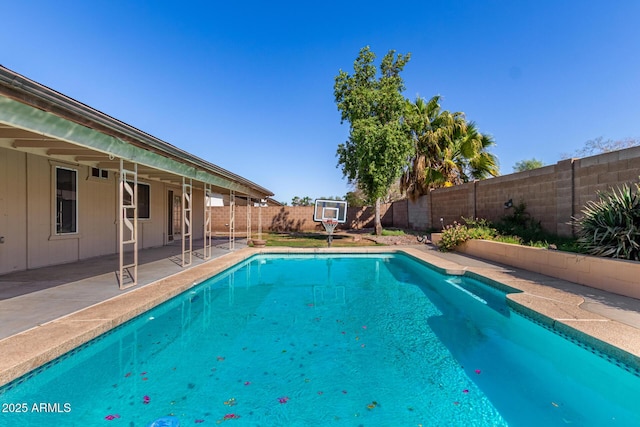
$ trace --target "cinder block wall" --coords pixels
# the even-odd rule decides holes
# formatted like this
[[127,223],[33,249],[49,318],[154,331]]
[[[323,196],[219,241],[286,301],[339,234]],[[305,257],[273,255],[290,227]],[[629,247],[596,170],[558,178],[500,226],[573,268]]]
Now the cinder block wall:
[[[245,235],[247,231],[247,216],[250,215],[251,221],[251,234],[257,234],[261,219],[262,229],[263,232],[272,231],[305,231],[320,230],[322,226],[313,222],[313,207],[291,206],[286,206],[282,207],[272,206],[259,208],[254,206],[250,206],[247,212],[247,206],[237,205],[235,208],[234,218],[235,222],[235,231],[236,235]],[[212,215],[212,227],[214,232],[219,233],[227,233],[230,228],[231,211],[229,206],[210,208]]]
[[[511,213],[512,209],[504,209],[505,202],[512,200],[514,206],[522,202],[526,204],[526,210],[546,231],[568,237],[572,234],[571,218],[580,216],[587,201],[597,199],[596,193],[624,184],[638,181],[640,174],[640,146],[581,159],[569,159],[537,169],[435,190],[413,202],[405,200],[381,206],[381,219],[383,227],[393,227],[418,230],[437,229],[465,218],[484,218],[494,222]],[[261,209],[263,231],[323,231],[321,224],[313,222],[313,207],[281,206],[263,208],[251,207],[251,229],[253,234],[257,233],[259,213]],[[357,208],[348,207],[348,221],[338,227],[344,229],[372,228],[374,223],[374,207]],[[214,232],[225,233],[229,231],[230,208],[226,206],[212,208]],[[235,212],[235,229],[237,235],[244,235],[247,230],[247,206],[237,206]]]
[[[532,218],[541,222],[542,227],[546,230],[556,233],[556,227],[558,219],[556,205],[557,201],[556,194],[556,186],[558,177],[557,164],[519,173],[476,182],[476,217],[489,219],[495,221],[504,216],[512,213],[513,209],[505,209],[505,203],[510,199],[515,207],[523,201],[526,205],[526,210]],[[566,220],[570,221],[571,215],[569,208]]]
[[403,229],[408,229],[409,227],[408,202],[409,201],[405,199],[391,204],[392,216],[392,226]]
[[415,202],[408,202],[408,227],[414,229],[441,228],[440,217],[444,226],[461,220],[461,217],[476,217],[496,221],[513,211],[504,207],[505,202],[512,199],[514,206],[524,201],[528,212],[534,220],[539,221],[546,231],[560,235],[568,236],[572,234],[571,218],[580,216],[587,201],[597,199],[597,191],[606,191],[611,188],[638,181],[640,173],[640,146],[580,159],[561,160],[556,164],[529,171],[511,174],[454,187],[438,189],[432,191]]
[[468,183],[459,186],[443,188],[436,192],[431,192],[431,210],[430,221],[433,227],[439,228],[441,223],[440,218],[445,225],[450,224],[456,221],[460,222],[462,217],[475,217],[473,200],[475,183]]
[[[251,232],[253,236],[257,233],[261,216],[262,231],[286,232],[295,231],[307,232],[324,230],[322,225],[313,221],[313,206],[271,206],[259,208],[251,205],[249,214],[251,219]],[[353,229],[372,228],[374,224],[375,209],[371,207],[347,207],[347,223],[338,225],[338,229]],[[230,228],[231,211],[229,206],[211,208],[212,218],[212,230],[217,233],[227,233]],[[236,205],[234,214],[236,235],[243,236],[247,234],[247,206]],[[390,204],[382,204],[381,209],[381,220],[383,227],[394,227],[394,209],[398,210],[399,221],[404,224],[407,220],[403,221],[401,215],[402,207],[395,208]]]

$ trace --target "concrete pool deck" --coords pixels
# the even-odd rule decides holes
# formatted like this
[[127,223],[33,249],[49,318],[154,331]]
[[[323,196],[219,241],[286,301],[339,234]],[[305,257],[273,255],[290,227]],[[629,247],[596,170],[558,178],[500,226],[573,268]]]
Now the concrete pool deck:
[[[498,282],[509,288],[519,291],[508,295],[508,303],[515,310],[546,326],[614,357],[634,369],[640,368],[640,300],[619,296],[561,280],[453,253],[441,253],[426,245],[306,249],[276,247],[256,249],[237,244],[235,252],[218,246],[214,251],[213,259],[206,261],[196,256],[191,267],[184,269],[178,265],[174,255],[166,256],[166,247],[158,249],[155,255],[139,267],[140,285],[120,292],[110,269],[105,270],[104,259],[82,266],[59,266],[0,276],[0,385],[10,382],[142,313],[257,253],[376,253],[403,252],[453,274],[468,274]],[[70,268],[74,268],[78,280],[68,279]]]

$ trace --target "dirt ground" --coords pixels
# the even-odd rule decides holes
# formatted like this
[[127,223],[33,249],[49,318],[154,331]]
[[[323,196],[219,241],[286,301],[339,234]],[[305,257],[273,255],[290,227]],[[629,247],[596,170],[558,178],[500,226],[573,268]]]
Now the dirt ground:
[[389,245],[412,245],[425,244],[417,239],[424,237],[417,234],[409,234],[412,232],[406,231],[404,235],[390,236],[377,236],[373,234],[373,229],[361,229],[359,230],[349,230],[339,231],[335,234],[344,234],[352,236],[356,239],[368,239],[380,244]]

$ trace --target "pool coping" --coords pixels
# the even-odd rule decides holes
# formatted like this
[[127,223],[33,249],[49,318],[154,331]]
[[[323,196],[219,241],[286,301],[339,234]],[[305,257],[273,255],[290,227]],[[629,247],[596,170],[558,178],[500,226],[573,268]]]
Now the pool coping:
[[270,248],[244,248],[148,284],[12,336],[0,340],[0,386],[15,380],[154,307],[195,286],[207,279],[257,254],[289,254],[322,253],[349,254],[402,253],[427,263],[446,274],[470,276],[506,290],[513,290],[507,296],[507,303],[515,311],[575,341],[622,362],[631,369],[640,370],[640,330],[581,308],[584,299],[578,296],[544,284],[559,280],[533,273],[522,275],[509,270],[482,267],[464,266],[415,247],[390,247],[326,248],[305,249],[276,247]]

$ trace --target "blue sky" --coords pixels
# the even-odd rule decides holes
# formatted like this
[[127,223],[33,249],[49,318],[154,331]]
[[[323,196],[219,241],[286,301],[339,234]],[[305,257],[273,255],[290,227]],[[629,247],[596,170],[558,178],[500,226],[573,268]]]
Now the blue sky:
[[413,54],[403,73],[407,98],[443,96],[443,108],[463,112],[498,143],[492,151],[499,159],[502,174],[512,173],[515,162],[536,157],[547,165],[582,147],[587,140],[601,136],[608,140],[640,136],[640,36],[637,19],[640,14],[640,1],[547,0],[529,1],[339,1],[307,2],[129,1],[113,0],[77,1],[21,1],[2,4],[0,64],[272,190],[276,200],[290,203],[293,196],[343,196],[350,188],[337,165],[336,148],[348,138],[348,124],[342,124],[333,97],[333,81],[340,69],[350,72],[359,50],[368,44],[380,59],[389,49]]

